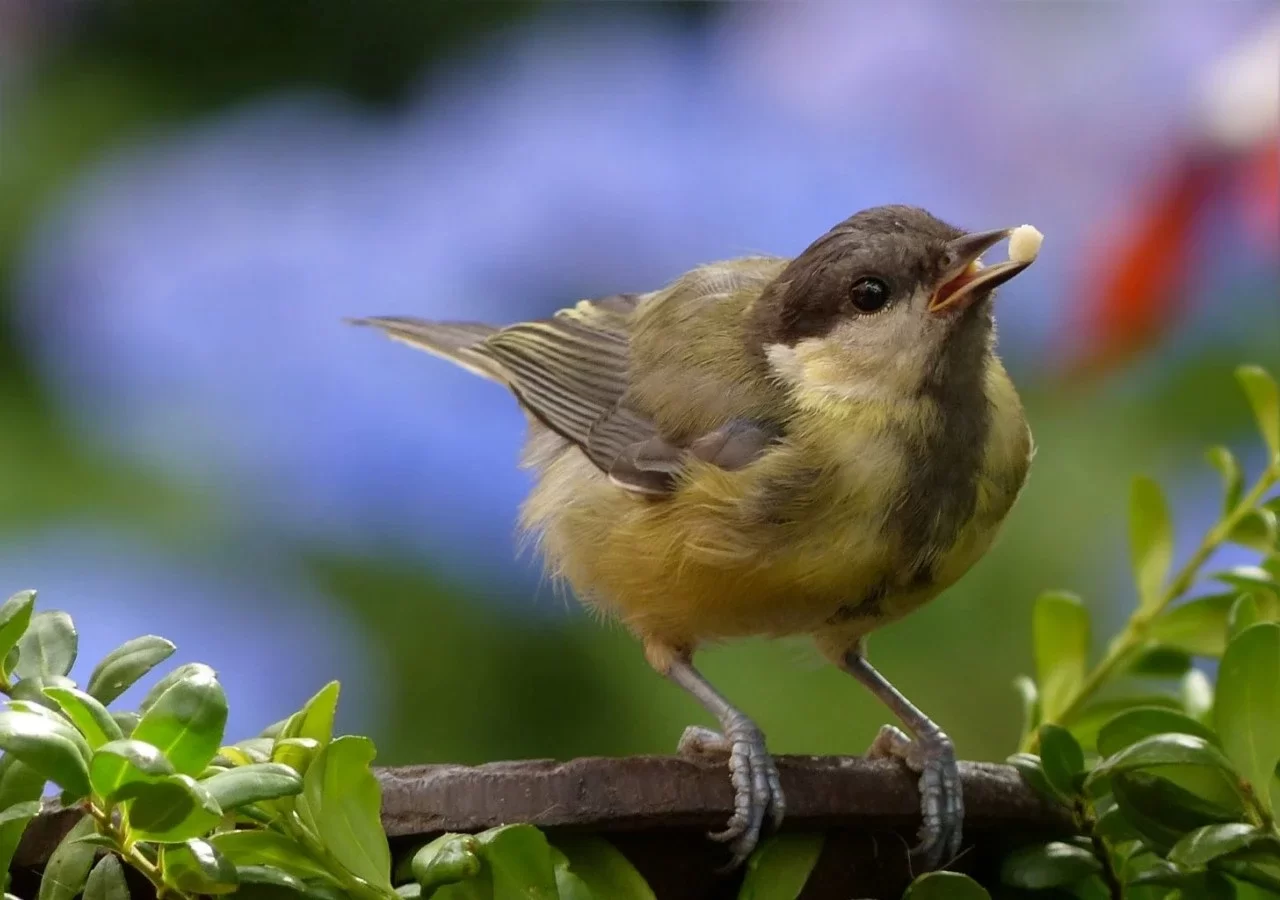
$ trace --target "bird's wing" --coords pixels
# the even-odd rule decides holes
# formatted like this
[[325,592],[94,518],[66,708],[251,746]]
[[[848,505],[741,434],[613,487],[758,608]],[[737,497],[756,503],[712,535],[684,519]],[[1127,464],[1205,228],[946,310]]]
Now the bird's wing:
[[628,402],[631,316],[643,298],[639,295],[615,295],[594,300],[585,300],[546,319],[516,324],[499,330],[468,323],[440,323],[400,317],[376,317],[357,321],[383,329],[390,337],[451,360],[473,371],[507,385],[533,417],[580,449],[620,487],[653,497],[669,494],[676,488],[679,475],[692,457],[729,469],[750,463],[778,435],[770,428],[736,418],[682,446],[664,440],[653,420]]
[[681,446],[664,440],[653,420],[628,402],[630,358],[630,317],[640,301],[635,295],[617,295],[600,300],[583,301],[548,320],[519,324],[501,330],[483,342],[484,351],[497,360],[510,375],[508,382],[525,407],[547,426],[575,444],[620,487],[645,495],[660,496],[674,492],[680,474],[693,458],[727,469],[740,468],[755,459],[780,433],[767,425],[735,418]]
[[681,474],[692,460],[699,460],[727,470],[738,469],[752,462],[781,437],[781,431],[769,424],[740,419],[734,419],[694,440],[686,447],[675,445],[657,435],[623,446],[607,470],[612,481],[620,486],[637,493],[658,496],[669,494],[677,488]]
[[544,425],[579,447],[605,472],[624,446],[653,437],[657,432],[651,420],[625,407],[624,400],[628,387],[629,349],[627,298],[612,297],[599,301],[583,301],[549,319],[517,324],[504,328],[484,340],[477,349],[498,363],[507,375],[506,382],[525,408]]

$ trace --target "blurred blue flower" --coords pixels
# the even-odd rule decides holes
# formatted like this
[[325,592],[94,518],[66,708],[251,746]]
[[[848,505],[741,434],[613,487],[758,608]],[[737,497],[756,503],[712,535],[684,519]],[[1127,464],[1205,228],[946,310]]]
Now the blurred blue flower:
[[124,641],[145,634],[157,634],[177,644],[174,656],[122,697],[121,709],[136,705],[148,687],[172,667],[187,662],[203,662],[216,669],[229,698],[230,712],[226,734],[231,741],[250,737],[297,708],[331,679],[340,679],[344,688],[338,723],[344,731],[373,734],[384,719],[386,695],[376,687],[388,677],[370,638],[345,608],[310,588],[303,578],[280,573],[278,561],[244,548],[194,558],[161,554],[97,527],[82,525],[8,541],[0,554],[0,572],[4,573],[3,597],[19,589],[38,589],[36,611],[60,609],[70,613],[79,633],[79,658],[72,676],[83,685],[96,662]]
[[916,202],[972,228],[1034,221],[1049,235],[1048,250],[1005,311],[1006,351],[1017,360],[1040,352],[1061,311],[1069,261],[1086,244],[1086,224],[1174,124],[1188,73],[1219,50],[1248,17],[1220,6],[998,7],[999,13],[938,2],[894,6],[758,4],[732,6],[702,30],[687,30],[631,8],[604,19],[555,12],[536,24],[504,33],[424,83],[417,102],[394,116],[374,116],[327,96],[283,94],[129,146],[85,175],[33,241],[19,280],[23,326],[75,420],[96,437],[205,486],[241,521],[304,538],[428,556],[456,572],[532,578],[532,562],[513,569],[513,513],[528,484],[514,467],[524,419],[501,388],[343,326],[341,316],[388,313],[502,322],[545,313],[586,295],[653,288],[698,262],[756,251],[791,253],[858,208],[886,202]]

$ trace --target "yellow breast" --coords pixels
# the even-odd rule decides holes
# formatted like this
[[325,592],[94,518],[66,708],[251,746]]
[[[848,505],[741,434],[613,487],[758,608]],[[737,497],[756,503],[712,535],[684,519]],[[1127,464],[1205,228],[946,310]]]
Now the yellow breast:
[[[618,489],[579,452],[566,448],[547,463],[524,511],[524,524],[539,534],[541,547],[553,571],[567,580],[581,599],[621,620],[638,633],[677,645],[737,636],[812,633],[843,621],[867,630],[903,615],[951,584],[985,552],[1021,486],[1030,443],[1014,394],[996,377],[992,397],[998,424],[989,430],[972,518],[933,566],[928,584],[914,584],[904,565],[902,535],[892,526],[909,462],[892,430],[850,412],[848,421],[838,422],[829,415],[797,422],[782,445],[751,466],[733,473],[706,466],[694,469],[685,486],[670,498],[649,501]],[[859,615],[847,612],[877,592],[875,607]]]

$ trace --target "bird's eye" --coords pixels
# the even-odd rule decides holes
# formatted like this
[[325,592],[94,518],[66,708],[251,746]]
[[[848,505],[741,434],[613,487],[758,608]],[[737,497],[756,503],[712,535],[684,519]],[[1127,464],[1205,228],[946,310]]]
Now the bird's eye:
[[877,312],[886,306],[890,297],[890,291],[888,285],[882,280],[871,277],[865,277],[857,280],[852,286],[850,294],[850,301],[854,308],[863,313],[872,313]]

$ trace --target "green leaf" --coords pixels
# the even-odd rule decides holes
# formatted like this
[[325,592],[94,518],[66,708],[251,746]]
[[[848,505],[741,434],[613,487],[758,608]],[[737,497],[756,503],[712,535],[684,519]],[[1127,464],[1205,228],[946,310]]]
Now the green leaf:
[[1164,583],[1172,563],[1173,551],[1173,534],[1170,514],[1160,486],[1152,479],[1141,477],[1133,481],[1130,498],[1130,538],[1131,558],[1140,600],[1140,610],[1155,609],[1162,600]]
[[104,744],[95,752],[90,765],[90,778],[94,792],[109,802],[115,802],[119,790],[124,786],[140,782],[155,783],[175,773],[172,765],[157,747],[135,739],[121,739]]
[[289,766],[272,763],[261,763],[242,766],[219,773],[202,782],[225,812],[245,805],[275,798],[295,795],[301,792],[303,784],[301,776]]
[[1230,542],[1265,553],[1271,552],[1276,548],[1277,518],[1274,512],[1264,509],[1254,509],[1247,512],[1233,527],[1228,536]]
[[291,838],[277,832],[262,830],[240,830],[219,833],[210,838],[210,842],[224,857],[238,866],[274,866],[300,879],[319,878],[333,879],[331,873],[321,864],[315,861],[304,847]]
[[188,663],[177,667],[159,680],[145,695],[139,706],[139,714],[145,714],[166,691],[175,684],[192,676],[203,675],[210,671],[209,667],[200,663]]
[[1070,732],[1060,726],[1049,724],[1040,725],[1039,733],[1041,765],[1050,784],[1063,796],[1070,797],[1078,793],[1084,771],[1084,758],[1082,749]]
[[581,878],[575,873],[571,871],[567,857],[553,846],[550,851],[557,892],[558,900],[597,900],[596,896]]
[[1016,753],[1007,758],[1007,762],[1017,770],[1025,782],[1042,797],[1054,803],[1061,803],[1066,799],[1056,791],[1048,779],[1044,771],[1040,757],[1029,753]]
[[1260,623],[1245,629],[1231,641],[1223,657],[1219,672],[1215,712],[1215,726],[1227,755],[1242,775],[1254,788],[1258,801],[1270,812],[1269,786],[1280,760],[1280,669],[1280,624]]
[[175,645],[163,638],[153,635],[145,635],[128,641],[109,653],[93,670],[87,686],[87,691],[105,705],[114,701],[161,662],[170,657],[176,650]]
[[120,729],[123,737],[127,738],[131,737],[133,732],[141,718],[139,714],[132,712],[127,711],[123,712],[113,712],[112,717],[115,721]]
[[65,714],[84,736],[90,748],[95,750],[110,741],[121,739],[123,734],[118,724],[102,704],[92,696],[75,688],[57,687],[46,687],[43,692],[55,701]]
[[217,825],[224,813],[211,795],[199,782],[184,774],[176,774],[151,782],[136,781],[123,785],[116,794],[120,799],[128,802],[128,820],[136,839],[164,844],[180,843],[205,835]]
[[104,849],[115,850],[118,845],[115,839],[107,835],[92,833],[78,839],[79,842],[90,844],[99,849]]
[[1176,648],[1198,656],[1219,657],[1225,649],[1225,631],[1228,613],[1237,594],[1233,592],[1225,592],[1194,599],[1174,607],[1151,622],[1150,637],[1161,645]]
[[[32,714],[61,725],[70,725],[67,717],[61,714],[58,710],[57,704],[44,697],[42,691],[41,696],[44,703],[24,699],[20,700],[16,699],[9,702],[9,710],[17,712]],[[22,683],[29,683],[33,679],[29,679]]]
[[1178,888],[1176,892],[1159,891],[1151,894],[1143,893],[1142,897],[1173,898],[1179,900],[1235,900],[1235,892],[1231,883],[1218,872],[1185,872],[1161,860],[1127,882],[1128,886],[1138,890],[1130,890],[1125,896],[1137,894],[1139,890],[1160,887]]
[[1193,669],[1185,675],[1180,686],[1180,695],[1183,706],[1189,717],[1203,724],[1207,722],[1211,714],[1214,698],[1214,690],[1207,677],[1203,672]]
[[1240,366],[1236,371],[1236,376],[1248,398],[1261,433],[1273,460],[1280,460],[1280,389],[1267,371],[1256,365]]
[[42,877],[37,900],[71,900],[83,890],[97,851],[93,845],[79,842],[79,838],[94,832],[97,823],[87,816],[77,822],[68,832],[50,856]]
[[0,748],[22,761],[64,790],[78,798],[89,794],[88,762],[91,752],[83,737],[67,723],[55,721],[33,713],[3,710],[0,714]]
[[[476,835],[483,849],[482,853],[492,877],[494,897],[513,900],[556,900],[558,894],[549,844],[541,831],[530,825],[505,825]],[[330,745],[330,750],[348,738],[341,738]]]
[[990,894],[977,882],[965,875],[954,872],[938,871],[925,874],[915,879],[904,895],[903,900],[990,900]]
[[134,731],[134,738],[154,745],[162,751],[180,774],[198,775],[209,763],[217,752],[222,739],[228,712],[226,697],[212,669],[202,667],[175,682],[161,694],[144,714]]
[[258,738],[253,738],[238,742],[231,748],[221,748],[220,752],[224,752],[228,749],[233,749],[238,752],[249,762],[255,762],[282,761],[270,759],[274,749],[274,741],[270,739]]
[[1211,864],[1212,868],[1225,872],[1247,883],[1275,892],[1267,896],[1280,895],[1280,867],[1273,854],[1262,852],[1249,848],[1215,860]]
[[332,740],[333,724],[341,685],[336,680],[328,684],[307,702],[301,711],[289,720],[279,737],[286,738],[308,738],[316,741],[318,746],[324,746]]
[[1180,678],[1192,667],[1192,658],[1188,652],[1177,648],[1156,645],[1148,647],[1136,656],[1127,666],[1129,674],[1140,677],[1163,678]]
[[[275,739],[251,738],[237,742],[234,746],[243,752],[255,762],[264,762],[271,761],[270,756],[277,742]],[[301,741],[309,741],[309,739],[290,739]]]
[[1223,513],[1227,514],[1234,510],[1238,504],[1243,493],[1243,477],[1240,467],[1233,454],[1224,446],[1214,446],[1207,451],[1206,457],[1210,463],[1221,475],[1224,490]]
[[1140,840],[1141,836],[1129,821],[1118,805],[1112,807],[1099,816],[1094,826],[1094,832],[1114,844],[1118,844],[1133,840]]
[[23,834],[28,824],[40,811],[41,804],[37,798],[16,803],[0,811],[0,873],[9,871],[13,858]]
[[[1188,873],[1183,872],[1170,863],[1163,859],[1156,858],[1150,860],[1150,864],[1142,866],[1140,871],[1124,880],[1130,886],[1159,886],[1176,887],[1187,878]],[[1163,900],[1163,891],[1161,896]]]
[[38,771],[11,754],[2,754],[0,758],[0,810],[6,809],[16,804],[38,799],[42,796],[46,782],[46,777]]
[[431,889],[468,880],[479,876],[483,864],[480,857],[481,847],[479,840],[473,835],[452,833],[446,833],[425,845],[414,854],[411,863],[411,869],[414,880],[424,889]]
[[237,880],[243,892],[243,886],[252,884],[257,885],[265,885],[288,890],[305,895],[307,888],[306,884],[301,880],[280,869],[269,866],[236,866]]
[[254,761],[236,747],[222,746],[210,764],[227,768],[252,764]]
[[1097,745],[1098,752],[1105,757],[1110,757],[1146,738],[1166,733],[1176,733],[1196,736],[1211,744],[1219,745],[1218,739],[1212,730],[1185,715],[1170,709],[1155,707],[1141,707],[1118,714],[1100,730]]
[[[70,688],[76,686],[72,680],[63,676],[30,676],[14,683],[10,691],[13,700],[10,704],[10,708],[22,709],[21,703],[39,706],[43,709],[34,711],[48,710],[59,713],[58,704],[44,694],[45,688],[58,687]],[[55,718],[66,719],[59,714]]]
[[19,658],[13,672],[20,678],[58,676],[66,676],[70,671],[76,658],[78,646],[78,636],[70,616],[66,612],[56,610],[37,613],[32,616],[29,626],[18,642]]
[[322,745],[314,738],[294,737],[277,740],[270,751],[270,759],[273,763],[285,765],[301,775],[305,774]]
[[321,749],[304,775],[304,790],[297,803],[304,822],[312,822],[330,853],[349,871],[375,886],[390,889],[390,853],[380,819],[381,789],[370,768],[376,753],[372,742],[365,737],[343,736]]
[[[350,893],[330,884],[313,879],[307,881],[307,892],[306,897],[310,900],[349,900]],[[449,898],[441,897],[437,898],[433,897],[432,900],[449,900]]]
[[100,859],[89,875],[85,888],[83,900],[130,900],[131,896],[119,858],[114,854],[107,854]]
[[582,881],[592,896],[617,900],[655,900],[653,893],[643,878],[624,855],[605,839],[590,835],[564,835],[555,839],[553,847],[566,857],[570,871]]
[[289,724],[293,717],[291,716],[284,719],[278,720],[264,728],[259,735],[260,738],[268,738],[273,740],[285,736],[281,733]]
[[1196,766],[1214,768],[1227,772],[1232,772],[1231,763],[1223,753],[1203,738],[1187,734],[1173,733],[1152,735],[1123,748],[1100,763],[1094,770],[1091,776],[1120,774],[1137,770],[1148,770],[1168,766]]
[[165,883],[180,891],[202,894],[220,894],[234,892],[238,885],[237,868],[227,860],[208,841],[193,839],[181,844],[166,846],[161,849],[160,867],[164,876]]
[[1089,641],[1089,615],[1078,597],[1066,593],[1046,592],[1036,600],[1033,615],[1034,642],[1042,721],[1057,721],[1083,682]]
[[1070,886],[1102,870],[1101,866],[1092,853],[1074,845],[1063,842],[1052,842],[1044,845],[1028,846],[1015,851],[1006,857],[1001,868],[1001,881],[1008,886],[1029,889],[1040,889]]
[[1239,594],[1229,611],[1227,633],[1228,639],[1233,639],[1241,632],[1250,626],[1263,620],[1262,619],[1256,599],[1252,593],[1247,591]]
[[1165,853],[1188,832],[1204,825],[1236,820],[1240,814],[1239,804],[1233,809],[1225,809],[1198,796],[1166,779],[1141,772],[1134,772],[1127,775],[1120,775],[1111,780],[1112,794],[1128,825],[1139,833],[1145,842],[1158,852]]
[[12,667],[7,664],[9,655],[29,626],[36,595],[36,591],[28,590],[15,593],[0,607],[0,660],[6,661],[1,670],[5,680],[12,673]]
[[1038,689],[1033,679],[1024,675],[1020,675],[1014,678],[1013,684],[1022,701],[1022,726],[1019,736],[1019,745],[1021,745],[1028,735],[1035,730],[1039,723],[1039,698]]
[[1075,717],[1068,728],[1086,750],[1094,750],[1100,729],[1109,721],[1121,712],[1138,707],[1151,706],[1180,709],[1180,704],[1171,697],[1159,694],[1125,696],[1096,701],[1088,706]]
[[1234,586],[1242,590],[1259,590],[1274,592],[1280,591],[1280,584],[1270,572],[1260,566],[1242,565],[1216,574],[1212,576],[1217,580]]
[[1203,868],[1216,858],[1259,844],[1269,844],[1272,849],[1280,849],[1280,841],[1272,834],[1245,823],[1224,823],[1205,826],[1186,835],[1169,852],[1168,859],[1179,867],[1190,869]]
[[796,900],[803,890],[821,854],[824,842],[822,833],[773,835],[760,844],[747,861],[745,877],[738,895],[738,900]]

